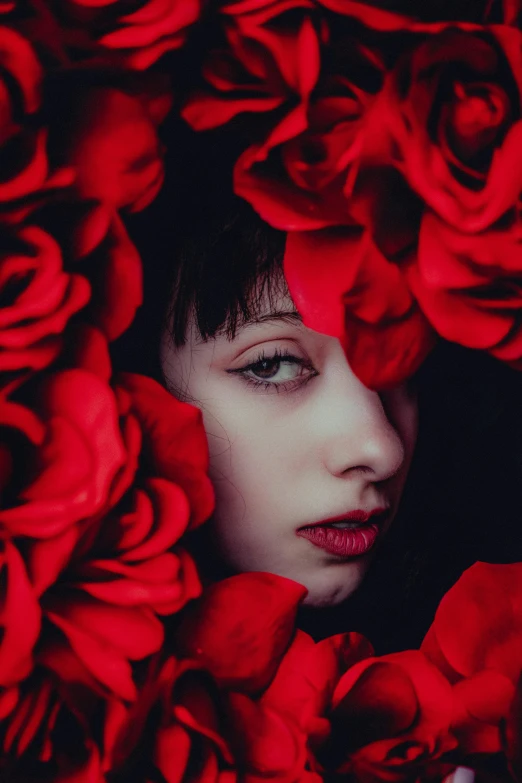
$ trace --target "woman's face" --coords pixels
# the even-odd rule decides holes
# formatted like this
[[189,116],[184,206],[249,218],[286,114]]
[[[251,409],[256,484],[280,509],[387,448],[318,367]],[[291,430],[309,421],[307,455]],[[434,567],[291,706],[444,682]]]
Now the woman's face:
[[274,308],[267,301],[256,319],[239,328],[233,340],[222,333],[207,341],[199,340],[194,323],[190,324],[185,345],[176,349],[169,334],[163,337],[162,362],[167,383],[176,394],[200,406],[209,443],[211,476],[216,490],[216,511],[209,524],[221,557],[233,571],[265,571],[288,577],[308,587],[307,605],[318,606],[334,605],[346,599],[360,585],[379,539],[388,528],[397,509],[413,451],[417,430],[416,400],[405,385],[379,395],[363,386],[348,366],[340,341],[304,327],[289,295],[282,295]]

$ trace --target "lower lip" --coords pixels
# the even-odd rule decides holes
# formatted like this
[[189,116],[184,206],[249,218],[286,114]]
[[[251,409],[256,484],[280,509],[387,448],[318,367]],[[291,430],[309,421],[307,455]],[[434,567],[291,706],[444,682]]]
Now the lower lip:
[[379,534],[379,526],[375,524],[366,524],[351,528],[337,528],[330,526],[318,526],[303,528],[297,531],[297,535],[305,538],[313,544],[331,554],[343,557],[354,557],[362,555],[371,550],[374,545]]

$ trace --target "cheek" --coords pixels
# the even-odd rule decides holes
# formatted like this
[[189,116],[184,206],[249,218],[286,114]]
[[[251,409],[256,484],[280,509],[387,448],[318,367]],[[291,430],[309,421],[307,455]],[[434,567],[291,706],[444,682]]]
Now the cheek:
[[[203,411],[203,420],[209,444],[211,470],[216,480],[226,479],[235,485],[244,496],[255,497],[263,501],[269,495],[277,495],[281,486],[288,483],[291,474],[297,471],[296,460],[299,453],[301,436],[293,417],[273,410],[266,399],[263,404],[256,400],[240,401],[232,397],[230,402],[208,405]],[[265,490],[270,486],[270,494]]]
[[[249,517],[255,513],[259,513],[274,494],[274,459],[279,450],[274,444],[270,429],[258,411],[253,411],[244,406],[236,406],[232,408],[214,406],[213,410],[204,411],[204,422],[209,444],[210,460],[210,475],[216,486],[217,504],[220,517],[227,513],[234,517]],[[269,494],[265,490],[268,485],[272,488]]]
[[293,520],[296,514],[295,503],[295,470],[295,443],[288,429],[270,417],[261,405],[250,406],[242,405],[227,409],[208,411],[204,419],[210,446],[210,474],[215,487],[216,505],[213,524],[220,543],[229,555],[242,551],[244,555],[236,564],[244,568],[247,556],[249,565],[256,564],[266,554],[273,558],[283,538],[284,546],[293,544]]

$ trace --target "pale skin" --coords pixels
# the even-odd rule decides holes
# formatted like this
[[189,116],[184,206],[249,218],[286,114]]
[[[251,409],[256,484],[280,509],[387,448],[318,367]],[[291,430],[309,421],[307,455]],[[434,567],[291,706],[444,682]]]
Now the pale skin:
[[345,600],[360,586],[375,550],[352,558],[329,554],[296,533],[300,527],[356,510],[388,509],[382,532],[388,528],[397,510],[413,452],[417,430],[417,407],[414,395],[405,384],[380,395],[366,388],[351,371],[339,340],[305,328],[288,293],[283,293],[275,302],[264,301],[255,320],[240,327],[232,340],[223,333],[203,342],[192,320],[183,346],[175,347],[170,334],[165,333],[160,353],[167,386],[177,395],[201,408],[210,451],[210,470],[216,492],[216,509],[210,524],[217,551],[232,572],[265,571],[291,578],[309,589],[305,603],[315,607],[335,605]]

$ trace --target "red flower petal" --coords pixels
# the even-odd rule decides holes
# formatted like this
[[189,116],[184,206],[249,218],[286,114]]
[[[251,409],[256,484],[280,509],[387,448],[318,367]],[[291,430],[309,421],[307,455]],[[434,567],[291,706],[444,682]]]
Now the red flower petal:
[[163,627],[159,621],[147,614],[121,608],[115,609],[106,605],[99,604],[91,607],[71,606],[66,615],[50,611],[46,612],[47,618],[65,634],[70,645],[79,659],[99,682],[112,692],[126,700],[134,700],[137,694],[128,657],[138,660],[151,654],[159,649],[163,640]]
[[32,653],[40,632],[41,612],[36,596],[28,577],[22,557],[14,545],[9,541],[5,541],[0,559],[3,589],[0,604],[0,626],[2,633],[0,644],[0,683],[4,688],[27,676],[32,666]]
[[245,692],[256,692],[266,688],[276,672],[278,665],[293,635],[295,617],[299,603],[306,594],[306,589],[297,583],[271,574],[259,573],[246,573],[223,580],[208,587],[200,600],[188,607],[178,635],[180,653],[184,656],[193,658],[207,668],[222,686]]
[[146,448],[149,452],[158,474],[181,486],[189,500],[191,511],[191,526],[197,526],[210,516],[214,505],[214,495],[212,485],[207,475],[208,465],[208,447],[199,409],[177,400],[156,382],[149,378],[129,373],[125,373],[120,376],[122,385],[131,395],[133,409],[148,437]]
[[439,649],[452,668],[462,676],[469,676],[485,669],[493,669],[510,677],[515,685],[518,681],[522,666],[522,563],[500,565],[477,563],[466,571],[441,601],[428,637],[422,647],[430,655],[430,639],[435,638]]
[[341,338],[350,366],[363,383],[371,388],[381,389],[399,384],[415,372],[431,349],[434,341],[433,332],[418,308],[399,267],[386,259],[374,244],[369,235],[352,228],[338,228],[312,232],[293,232],[288,235],[285,257],[285,272],[293,299],[303,316],[304,323],[312,329]]

